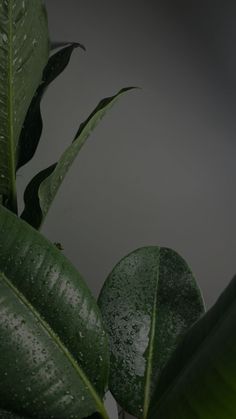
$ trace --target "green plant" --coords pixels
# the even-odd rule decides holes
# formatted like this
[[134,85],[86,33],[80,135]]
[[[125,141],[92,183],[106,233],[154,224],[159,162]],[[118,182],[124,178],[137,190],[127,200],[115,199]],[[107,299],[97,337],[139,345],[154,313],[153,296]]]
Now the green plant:
[[46,14],[41,0],[0,0],[0,290],[0,419],[25,419],[81,419],[90,416],[108,418],[102,399],[108,387],[124,409],[139,418],[176,419],[230,419],[236,417],[236,375],[235,302],[236,288],[234,279],[212,309],[205,314],[203,300],[194,276],[184,260],[172,250],[155,246],[138,249],[121,260],[113,270],[105,282],[97,304],[81,276],[55,245],[51,243],[38,231],[68,170],[91,132],[117,99],[131,88],[123,89],[115,96],[102,100],[86,121],[81,124],[71,145],[66,150],[58,162],[36,175],[26,188],[24,212],[19,216],[17,206],[16,172],[35,155],[43,127],[39,104],[46,88],[66,67],[75,48],[83,46],[77,43],[49,45]]

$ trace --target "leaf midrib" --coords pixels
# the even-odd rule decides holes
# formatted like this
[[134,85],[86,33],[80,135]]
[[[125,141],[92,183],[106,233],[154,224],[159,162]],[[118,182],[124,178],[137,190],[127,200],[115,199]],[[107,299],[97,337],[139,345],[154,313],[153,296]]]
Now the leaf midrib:
[[109,419],[105,410],[104,406],[95,390],[83,371],[79,365],[66,347],[61,340],[53,331],[46,321],[42,318],[40,314],[31,304],[25,297],[11,282],[2,272],[1,278],[5,283],[12,291],[15,295],[26,307],[33,315],[39,322],[42,327],[51,338],[54,343],[63,353],[76,372],[80,377],[86,387],[94,399],[99,412],[104,419]]
[[16,183],[15,176],[15,153],[14,130],[14,123],[13,100],[14,102],[13,93],[13,14],[12,16],[13,8],[13,0],[9,0],[9,4],[8,35],[8,72],[7,70],[8,78],[8,96],[7,107],[8,129],[8,136],[7,140],[8,150],[9,181],[9,188],[10,186],[9,195],[10,207],[13,212],[17,213]]
[[147,366],[145,380],[145,390],[144,397],[143,414],[143,418],[146,419],[147,417],[149,407],[150,399],[151,380],[152,368],[154,349],[153,342],[154,342],[157,319],[156,312],[157,314],[157,298],[159,278],[160,266],[160,251],[159,249],[157,267],[156,278],[155,297],[153,303],[152,315],[151,324],[149,344],[148,348],[147,361]]

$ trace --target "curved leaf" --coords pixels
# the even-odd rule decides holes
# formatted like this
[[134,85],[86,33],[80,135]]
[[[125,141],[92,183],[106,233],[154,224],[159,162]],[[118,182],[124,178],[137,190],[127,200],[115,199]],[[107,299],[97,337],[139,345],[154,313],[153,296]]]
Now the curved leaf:
[[[8,284],[15,297],[29,312],[49,335],[52,342],[44,345],[57,345],[59,353],[63,352],[65,358],[69,359],[76,372],[72,374],[70,386],[74,386],[76,393],[80,392],[80,409],[75,419],[87,416],[97,409],[104,416],[103,406],[100,398],[103,397],[107,382],[108,368],[108,358],[107,339],[103,327],[99,310],[95,301],[80,275],[59,250],[36,231],[0,205],[0,270],[8,277]],[[59,402],[57,395],[58,385],[50,381],[45,387],[45,391],[51,399],[52,408],[56,409]],[[50,359],[59,367],[71,370],[66,359],[63,366],[63,360],[61,356],[60,361],[55,348],[55,360],[53,350],[50,349]],[[38,372],[42,375],[42,382],[45,374],[45,380],[50,378],[50,374],[39,368]],[[14,361],[16,354],[12,353],[9,347],[9,363]],[[7,355],[7,351],[0,349],[0,360]],[[77,395],[70,407],[74,409],[73,404],[78,402]],[[34,349],[43,348],[39,341]],[[65,377],[65,385],[59,388],[66,388],[69,383]],[[0,400],[6,399],[2,394],[0,389]],[[28,320],[24,327],[31,327]],[[58,412],[55,416],[68,418],[69,416],[60,416]],[[4,299],[7,313],[8,302]],[[19,351],[24,349],[24,341],[22,340],[22,347]],[[24,337],[26,332],[18,332]],[[0,294],[1,296],[8,291],[4,290]],[[60,377],[64,381],[64,372]],[[4,339],[10,344],[11,339]],[[91,400],[93,400],[93,405],[91,411]],[[6,410],[8,406],[0,406]],[[32,369],[25,373],[30,374]],[[7,384],[12,385],[12,380]],[[30,362],[26,358],[24,362]],[[32,336],[32,346],[34,341]]]
[[65,43],[66,47],[60,50],[51,56],[44,70],[41,84],[38,88],[32,100],[26,116],[19,140],[19,148],[17,170],[28,162],[29,162],[34,155],[41,137],[43,125],[40,107],[42,98],[48,86],[62,73],[69,63],[71,55],[74,49],[78,47],[84,48],[80,43]]
[[99,299],[99,304],[110,340],[111,359],[110,388],[115,398],[124,409],[135,416],[146,418],[151,396],[160,374],[176,347],[183,333],[197,320],[204,310],[201,294],[191,271],[184,260],[172,250],[153,246],[139,249],[133,252],[120,261],[108,277],[101,292]]
[[21,217],[22,218],[36,228],[40,228],[41,225],[48,212],[57,192],[67,173],[82,147],[91,133],[95,128],[101,119],[105,116],[106,112],[110,109],[120,96],[134,88],[130,87],[131,88],[125,88],[118,92],[115,96],[103,99],[85,122],[81,124],[73,142],[65,151],[60,159],[57,163],[42,171],[32,179],[26,189],[24,197],[25,207]]
[[234,419],[236,415],[236,341],[235,329],[236,309],[236,276],[215,304],[188,332],[168,363],[162,374],[152,399],[149,415],[149,419],[193,419],[197,418],[212,419]]
[[0,110],[0,159],[1,163],[0,170],[0,201],[17,213],[16,187],[15,184],[15,172],[17,164],[18,155],[18,142],[23,123],[32,98],[41,80],[43,69],[48,59],[49,46],[46,13],[41,0],[0,0]]
[[[50,46],[50,50],[52,51],[56,49],[57,49],[74,44],[74,42],[66,41],[51,41]],[[85,52],[86,50],[86,49],[84,45],[79,43],[76,43],[77,45],[78,46],[84,50]]]
[[24,194],[25,208],[21,216],[21,218],[31,225],[36,228],[40,228],[42,221],[42,212],[39,203],[38,191],[42,182],[52,174],[56,167],[57,163],[50,166],[46,169],[38,173],[31,181],[27,187]]

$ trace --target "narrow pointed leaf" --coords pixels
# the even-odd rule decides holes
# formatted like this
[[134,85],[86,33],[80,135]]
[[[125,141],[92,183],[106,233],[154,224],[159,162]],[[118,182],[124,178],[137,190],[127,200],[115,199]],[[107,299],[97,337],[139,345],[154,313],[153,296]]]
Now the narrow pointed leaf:
[[120,405],[128,412],[139,418],[146,418],[152,393],[161,372],[172,354],[183,334],[199,317],[205,310],[200,292],[192,273],[184,260],[172,250],[153,246],[139,249],[133,252],[120,261],[108,277],[101,292],[99,299],[99,304],[110,340],[111,360],[110,383],[109,388]]
[[41,80],[43,69],[48,59],[49,47],[46,13],[43,4],[41,0],[0,0],[0,110],[0,159],[1,163],[0,170],[0,201],[14,211],[17,212],[15,177],[18,155],[18,141],[25,117],[32,98]]
[[84,47],[77,43],[70,43],[69,45],[65,43],[66,47],[58,51],[53,55],[50,58],[44,70],[41,84],[38,88],[32,100],[26,116],[19,140],[19,150],[17,170],[31,160],[37,149],[40,139],[42,133],[43,125],[40,107],[42,98],[48,86],[64,71],[68,64],[72,53],[75,48],[79,47],[83,48]]
[[148,415],[149,419],[193,419],[197,418],[212,419],[234,419],[236,415],[236,337],[235,330],[236,308],[236,276],[215,304],[188,332],[165,368],[152,398],[150,411]]
[[[51,51],[52,51],[56,49],[60,48],[74,44],[74,42],[66,41],[68,42],[64,41],[52,41],[50,45],[50,47]],[[76,45],[83,49],[85,52],[86,50],[86,49],[84,45],[79,43],[76,43]]]
[[[61,348],[58,353],[63,352],[66,358],[70,359],[70,363],[76,371],[71,377],[71,384],[77,392],[77,397],[74,392],[71,401],[71,409],[74,410],[73,403],[80,401],[80,410],[75,418],[86,416],[96,410],[102,413],[102,399],[107,384],[108,366],[108,360],[107,339],[102,325],[101,316],[95,301],[80,275],[59,250],[34,229],[0,205],[0,270],[6,275],[15,295],[19,294],[19,300],[25,299],[23,303],[34,316],[51,337],[55,345],[55,334],[58,338],[57,346]],[[59,402],[57,395],[58,385],[61,389],[62,384],[56,385],[57,380],[46,385],[41,397],[51,396],[52,408],[56,409]],[[48,371],[49,377],[43,368],[42,373],[42,381],[45,374],[45,379],[50,378],[50,371]],[[58,360],[58,368],[63,364],[62,359],[57,358],[57,353],[55,348],[55,356]],[[53,349],[50,349],[50,359],[54,362]],[[65,387],[70,384],[65,375]],[[9,363],[15,359],[15,355],[11,355]],[[91,400],[93,400],[93,409],[89,408]],[[54,417],[61,418],[58,412]],[[42,348],[41,343],[37,341],[37,345]],[[72,372],[68,365],[69,376]],[[0,360],[4,355],[0,351]],[[63,368],[67,369],[67,360]],[[0,401],[3,399],[0,390]],[[63,383],[64,378],[62,373],[61,378]],[[23,349],[25,344],[22,340]],[[69,402],[65,394],[65,399]],[[7,409],[7,405],[2,407]]]
[[73,142],[65,151],[59,161],[55,164],[44,170],[34,177],[27,187],[26,189],[24,198],[25,202],[25,207],[21,217],[26,221],[36,228],[40,227],[50,208],[58,190],[64,179],[68,171],[88,137],[95,128],[101,119],[105,116],[106,112],[110,109],[120,96],[134,88],[125,88],[120,91],[115,96],[103,99],[85,122],[81,124]]

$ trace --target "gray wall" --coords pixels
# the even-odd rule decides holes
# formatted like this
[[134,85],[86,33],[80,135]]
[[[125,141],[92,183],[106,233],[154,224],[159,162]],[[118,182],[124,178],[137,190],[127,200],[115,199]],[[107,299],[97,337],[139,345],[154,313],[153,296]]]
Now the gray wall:
[[140,246],[157,244],[174,248],[182,254],[191,266],[201,286],[207,305],[211,305],[236,271],[235,248],[236,240],[235,217],[236,209],[235,186],[236,169],[235,160],[236,143],[235,136],[235,90],[236,72],[235,51],[236,31],[235,27],[236,9],[234,2],[180,0],[160,1],[121,0],[117,1],[46,0],[52,40],[71,40],[83,42],[87,48],[87,53],[77,50],[67,71],[48,91],[43,106],[45,129],[38,157],[21,172],[18,180],[22,188],[33,173],[55,161],[72,138],[78,126],[102,97],[111,95],[123,86],[134,85],[143,88],[127,95],[112,110],[86,144],[60,191],[42,231],[52,240],[62,242],[66,254],[79,269],[96,295],[109,271],[122,256]]
[[37,159],[22,172],[19,180],[23,185],[30,174],[54,161],[71,140],[79,124],[103,97],[114,93],[123,86],[136,85],[143,89],[128,94],[112,110],[86,144],[57,197],[43,229],[44,233],[53,240],[62,242],[66,253],[81,271],[96,295],[109,271],[120,258],[133,249],[150,243],[174,248],[186,258],[198,278],[208,305],[212,304],[236,271],[235,248],[236,241],[235,226],[236,201],[235,194],[235,153],[236,149],[234,112],[236,99],[235,83],[236,73],[235,51],[236,31],[235,27],[236,9],[234,2],[165,0],[157,1],[121,0],[117,2],[105,0],[47,0],[51,39],[81,41],[87,46],[87,53],[76,50],[69,68],[48,92],[44,102],[45,131]]
[[[60,191],[42,231],[52,240],[61,242],[67,255],[85,277],[93,292],[97,295],[107,274],[121,257],[137,247],[153,244],[175,248],[187,259],[198,280],[208,306],[213,303],[236,271],[235,247],[236,243],[235,215],[236,211],[235,185],[236,171],[235,159],[236,145],[235,134],[236,70],[235,53],[236,29],[235,25],[236,7],[233,1],[187,0],[158,1],[122,0],[117,1],[103,0],[46,0],[52,40],[71,40],[84,42],[88,52],[75,51],[70,67],[48,92],[43,105],[45,128],[37,159],[20,173],[18,180],[22,188],[34,173],[55,161],[70,142],[80,122],[84,120],[102,97],[111,95],[124,86],[135,85],[143,88],[122,99],[101,124],[84,148]],[[110,416],[115,417],[115,409]]]

